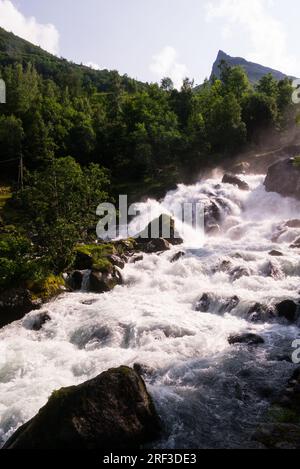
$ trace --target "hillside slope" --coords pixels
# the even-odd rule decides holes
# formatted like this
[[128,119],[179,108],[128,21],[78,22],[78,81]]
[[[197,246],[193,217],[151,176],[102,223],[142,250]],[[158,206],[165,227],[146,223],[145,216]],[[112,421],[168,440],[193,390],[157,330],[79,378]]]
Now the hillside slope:
[[6,66],[11,64],[20,63],[24,65],[33,64],[39,73],[45,78],[52,78],[60,87],[66,81],[68,85],[69,80],[80,82],[84,87],[93,86],[100,92],[109,91],[111,85],[116,78],[116,76],[120,77],[121,84],[125,89],[129,91],[133,88],[146,86],[141,83],[126,76],[128,75],[120,76],[116,71],[102,70],[94,70],[88,67],[70,62],[65,59],[57,57],[21,38],[7,31],[0,27],[0,66]]

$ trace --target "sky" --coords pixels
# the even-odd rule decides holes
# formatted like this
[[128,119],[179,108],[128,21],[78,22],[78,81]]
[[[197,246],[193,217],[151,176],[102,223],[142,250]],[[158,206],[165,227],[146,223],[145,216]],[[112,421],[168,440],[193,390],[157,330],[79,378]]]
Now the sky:
[[300,13],[300,0],[83,0],[0,0],[0,26],[42,47],[52,53],[78,63],[88,64],[94,68],[116,70],[143,81],[158,82],[165,76],[170,76],[178,88],[185,76],[194,79],[196,84],[200,84],[210,73],[219,48],[233,56],[238,56],[276,69],[291,75],[300,77],[299,21]]

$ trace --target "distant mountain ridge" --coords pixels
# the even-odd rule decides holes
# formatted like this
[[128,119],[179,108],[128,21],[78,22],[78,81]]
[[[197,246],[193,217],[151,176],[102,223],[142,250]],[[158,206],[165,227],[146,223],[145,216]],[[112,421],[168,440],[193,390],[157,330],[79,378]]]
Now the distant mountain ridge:
[[[265,66],[256,63],[250,62],[240,57],[232,57],[221,50],[218,53],[217,58],[213,66],[212,73],[210,78],[214,77],[220,78],[220,72],[219,65],[221,64],[222,60],[226,61],[229,66],[239,66],[243,67],[246,72],[251,83],[256,84],[264,75],[271,73],[275,79],[279,81],[287,78],[287,75],[281,72]],[[293,76],[289,78],[294,78]]]
[[[80,82],[85,87],[94,86],[98,92],[106,92],[110,91],[117,76],[119,78],[121,87],[126,90],[139,89],[145,89],[149,84],[131,78],[126,75],[121,76],[118,72],[104,69],[102,70],[95,70],[81,64],[77,64],[51,54],[39,47],[7,31],[0,27],[0,67],[20,63],[26,66],[29,62],[34,65],[39,73],[45,78],[50,78],[60,85],[65,82],[76,81]],[[220,72],[219,65],[223,59],[231,66],[242,66],[246,72],[251,83],[255,84],[266,74],[271,73],[277,80],[281,80],[287,77],[284,73],[262,65],[250,62],[240,57],[232,57],[220,49],[213,65],[211,76],[210,78],[214,77],[220,78]],[[203,85],[198,85],[195,90],[201,87]]]

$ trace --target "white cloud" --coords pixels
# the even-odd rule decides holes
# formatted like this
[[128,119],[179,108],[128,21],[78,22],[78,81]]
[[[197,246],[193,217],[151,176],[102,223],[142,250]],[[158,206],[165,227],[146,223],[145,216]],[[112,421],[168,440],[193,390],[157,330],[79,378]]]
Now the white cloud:
[[287,33],[283,24],[277,19],[272,14],[271,8],[274,3],[273,0],[216,0],[206,3],[206,20],[211,21],[217,18],[224,19],[228,22],[224,26],[223,32],[226,31],[225,37],[234,34],[234,26],[241,26],[248,35],[252,45],[253,49],[246,57],[249,60],[263,64],[290,74],[297,74],[298,66],[297,60],[293,55],[289,54]]
[[56,28],[53,24],[41,24],[33,17],[25,17],[14,5],[11,0],[0,0],[0,26],[6,30],[15,34],[29,41],[34,44],[38,45],[49,52],[58,55],[59,51],[59,34]]
[[150,71],[160,79],[167,77],[171,78],[176,88],[180,88],[182,84],[184,78],[188,76],[189,71],[186,65],[177,62],[178,55],[176,50],[172,47],[166,45],[157,55],[153,56],[153,62],[150,66]]
[[88,62],[83,64],[85,65],[85,66],[90,68],[94,70],[101,70],[100,64],[99,66],[97,63],[92,62]]

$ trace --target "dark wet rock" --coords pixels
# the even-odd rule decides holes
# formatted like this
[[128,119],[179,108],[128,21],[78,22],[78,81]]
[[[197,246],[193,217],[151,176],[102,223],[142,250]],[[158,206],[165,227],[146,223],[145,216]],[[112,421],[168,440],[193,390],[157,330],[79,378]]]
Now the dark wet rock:
[[33,317],[31,328],[34,331],[40,331],[47,322],[51,321],[51,318],[49,314],[45,312],[43,313],[37,314],[37,315]]
[[246,334],[235,335],[231,335],[228,340],[229,344],[232,345],[238,344],[255,345],[260,345],[265,343],[264,339],[258,335],[250,333],[244,333]]
[[175,220],[171,216],[163,214],[158,218],[152,221],[135,239],[139,245],[143,244],[147,244],[151,241],[157,241],[158,239],[162,239],[166,240],[169,244],[174,245],[179,245],[183,243],[183,241],[176,229],[175,224]]
[[88,299],[90,300],[85,300],[80,303],[83,305],[90,306],[98,302],[98,300],[96,299]]
[[23,450],[59,450],[63,449],[72,450],[93,450],[104,451],[108,449],[138,449],[142,445],[159,438],[161,425],[152,400],[141,377],[132,369],[124,367],[107,371],[94,379],[80,385],[62,389],[53,393],[48,402],[34,418],[20,428],[9,440],[5,445],[5,449]]
[[237,296],[233,296],[232,298],[225,300],[224,301],[224,306],[223,304],[219,311],[221,313],[230,312],[238,306],[240,302],[240,300]]
[[220,197],[210,195],[206,197],[208,198],[201,201],[203,205],[204,211],[204,220],[205,232],[208,234],[216,234],[220,231],[220,226],[224,218],[231,213],[231,207],[229,203],[225,200]]
[[297,304],[294,301],[290,300],[286,300],[276,305],[276,311],[279,317],[285,318],[286,319],[290,322],[295,322],[297,318],[297,314],[298,308]]
[[243,277],[249,277],[253,274],[252,273],[251,269],[241,266],[237,266],[239,267],[235,267],[230,273],[232,280],[233,281],[234,281],[238,280]]
[[111,255],[107,257],[107,258],[112,265],[117,267],[121,269],[123,269],[125,268],[125,264],[124,260],[120,257],[115,255]]
[[213,268],[213,272],[222,272],[226,273],[230,271],[231,268],[232,270],[233,265],[232,261],[228,259],[223,259]]
[[296,239],[290,247],[290,248],[295,249],[300,249],[300,237]]
[[273,310],[269,307],[260,303],[256,303],[249,309],[248,314],[249,320],[253,322],[266,321],[271,319],[274,318],[274,314]]
[[173,263],[177,262],[179,260],[185,256],[187,254],[183,251],[179,251],[181,252],[176,253],[172,258],[170,262]]
[[205,231],[209,231],[211,226],[217,225],[221,222],[222,218],[222,209],[220,205],[218,204],[216,200],[210,200],[205,203],[204,210],[204,215]]
[[213,298],[211,294],[204,293],[200,299],[196,304],[195,309],[195,311],[200,312],[208,312],[210,307],[211,301],[212,303]]
[[169,242],[165,239],[161,238],[157,238],[150,241],[146,243],[142,243],[139,247],[143,252],[150,254],[163,252],[167,251],[171,249],[171,246]]
[[300,169],[295,165],[295,161],[292,157],[288,159],[282,160],[274,164],[269,168],[265,182],[265,187],[267,192],[275,192],[285,197],[292,197],[300,200]]
[[76,254],[76,258],[74,264],[74,269],[79,271],[82,270],[88,270],[92,269],[93,265],[93,256],[80,251],[77,251]]
[[232,174],[226,173],[223,178],[222,183],[226,184],[230,184],[238,187],[240,190],[249,191],[250,189],[249,185],[247,183],[236,176]]
[[103,293],[111,291],[115,286],[123,284],[122,276],[118,270],[114,269],[112,273],[104,272],[91,272],[89,279],[89,291],[96,293]]
[[13,322],[21,319],[27,314],[32,311],[40,308],[42,304],[42,300],[34,300],[30,291],[22,288],[17,289],[11,289],[4,292],[0,293],[0,328],[5,326]]
[[68,284],[70,288],[74,291],[76,291],[81,290],[84,274],[82,271],[75,271],[71,273],[68,279]]
[[281,257],[285,255],[281,252],[276,250],[273,250],[269,252],[269,255],[273,257]]
[[239,259],[243,259],[243,257],[240,253],[236,253],[231,256],[234,258]]
[[129,263],[133,264],[137,264],[135,263],[139,262],[143,261],[144,257],[143,254],[137,254],[135,255],[134,255],[130,258]]
[[155,373],[155,369],[151,367],[144,364],[136,363],[133,366],[134,371],[140,376],[145,377],[150,377],[154,375]]
[[295,229],[299,228],[300,230],[300,219],[293,219],[295,220],[290,220],[285,223],[285,226],[289,228]]

